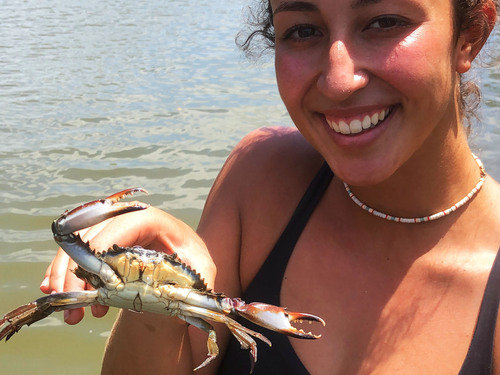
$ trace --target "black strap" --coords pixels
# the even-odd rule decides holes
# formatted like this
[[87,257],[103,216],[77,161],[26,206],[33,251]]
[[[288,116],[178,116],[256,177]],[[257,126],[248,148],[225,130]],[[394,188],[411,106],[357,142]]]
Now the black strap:
[[318,171],[299,203],[288,224],[278,240],[270,254],[260,269],[244,295],[244,299],[248,301],[257,301],[280,305],[280,295],[282,282],[289,259],[302,232],[333,177],[333,174],[326,161]]
[[492,372],[493,356],[494,336],[500,299],[500,248],[491,270],[487,283],[471,344],[461,369],[458,375],[490,375]]
[[[276,305],[280,305],[280,296],[282,281],[289,259],[301,234],[313,212],[331,181],[333,174],[325,162],[319,170],[303,196],[289,222],[270,254],[243,295],[243,299],[248,302],[258,301]],[[287,336],[276,332],[267,330],[245,320],[244,325],[251,329],[263,333],[273,344],[272,349],[257,339],[258,353],[258,361],[254,370],[253,375],[309,375],[308,371],[301,362],[290,343]],[[219,375],[231,374],[249,374],[250,364],[247,353],[241,349],[237,341],[232,336],[224,358],[219,370]]]

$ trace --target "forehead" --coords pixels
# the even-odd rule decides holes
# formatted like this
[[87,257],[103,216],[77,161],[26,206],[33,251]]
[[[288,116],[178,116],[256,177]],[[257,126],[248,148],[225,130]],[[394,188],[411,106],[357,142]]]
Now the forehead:
[[435,23],[444,24],[450,24],[456,16],[454,13],[454,0],[270,0],[272,14],[272,18],[278,18],[280,14],[284,14],[296,12],[318,13],[321,17],[328,18],[337,17],[349,19],[359,13],[362,14],[366,11],[371,13],[376,12],[382,14],[401,14],[407,17],[416,17],[424,20],[431,20]]
[[[287,5],[291,6],[300,5],[313,5],[321,1],[309,0],[270,0],[271,5]],[[334,3],[345,2],[350,3],[352,8],[361,7],[367,5],[379,3],[384,0],[331,0],[330,3]]]
[[381,4],[389,5],[395,2],[403,2],[410,3],[414,5],[430,6],[447,5],[452,1],[450,0],[446,1],[442,0],[269,0],[270,3],[274,12],[282,10],[298,11],[301,10],[319,10],[320,6],[325,4],[337,6],[343,5],[343,6],[347,5],[352,9],[364,8],[372,5]]

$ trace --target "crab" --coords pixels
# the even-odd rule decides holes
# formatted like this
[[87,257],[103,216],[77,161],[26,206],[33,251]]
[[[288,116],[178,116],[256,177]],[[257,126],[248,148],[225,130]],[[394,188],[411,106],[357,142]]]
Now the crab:
[[130,188],[114,194],[106,198],[89,202],[63,214],[51,224],[55,242],[78,264],[74,273],[93,287],[93,290],[54,293],[12,310],[0,319],[0,340],[9,339],[25,325],[29,325],[47,317],[53,312],[98,304],[133,310],[137,312],[150,312],[177,317],[207,333],[207,358],[195,370],[208,365],[219,353],[215,330],[208,320],[225,324],[241,345],[242,349],[249,349],[252,370],[257,359],[257,346],[253,336],[271,346],[270,341],[263,335],[244,326],[235,320],[239,316],[265,328],[297,338],[316,339],[321,337],[296,328],[291,324],[302,321],[325,323],[320,317],[305,313],[290,312],[285,308],[258,302],[246,303],[239,298],[230,298],[221,293],[216,293],[208,289],[200,274],[186,264],[175,254],[169,254],[139,247],[122,247],[114,245],[106,251],[94,253],[77,232],[112,217],[134,211],[147,209],[149,205],[139,202],[118,202],[124,197],[139,192],[148,193],[144,188]]

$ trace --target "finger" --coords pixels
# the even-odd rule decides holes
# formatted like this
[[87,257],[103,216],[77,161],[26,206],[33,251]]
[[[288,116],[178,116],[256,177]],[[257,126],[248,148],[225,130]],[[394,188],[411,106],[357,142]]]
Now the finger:
[[42,291],[46,293],[59,292],[63,291],[64,285],[64,280],[66,276],[68,264],[70,257],[61,249],[59,249],[56,256],[53,260],[46,273],[48,280],[45,280],[41,283],[46,287]]
[[73,325],[78,323],[83,319],[84,315],[84,308],[76,308],[78,309],[66,310],[64,312],[64,320],[66,324]]
[[[108,306],[100,305],[92,305],[91,307],[92,315],[99,318],[105,316],[107,313],[109,309],[109,307]],[[91,290],[94,289],[91,285],[87,284],[86,283],[86,288],[87,290]]]
[[[64,289],[65,278],[67,275],[67,271],[68,263],[70,258],[64,251],[62,248],[59,248],[56,255],[47,268],[40,286],[41,291],[44,293],[49,294],[55,291],[59,292]],[[83,235],[86,230],[79,232]]]
[[40,289],[43,293],[48,294],[50,294],[49,285],[49,277],[50,279],[51,270],[53,266],[54,260],[52,260],[45,272],[44,277],[40,285]]
[[131,227],[136,221],[131,219],[133,212],[126,215],[111,218],[99,224],[99,230],[94,231],[93,227],[91,232],[92,236],[91,243],[94,249],[101,251],[109,249],[112,245],[116,244],[120,246],[143,245],[136,242],[138,241],[139,235],[138,231]]
[[91,306],[91,309],[93,316],[100,318],[106,315],[109,309],[109,307],[108,306],[98,305],[95,305]]
[[[86,283],[75,276],[73,272],[77,265],[60,247],[56,255],[47,268],[42,281],[40,288],[46,294],[65,291],[77,291],[86,289]],[[78,323],[84,318],[84,308],[78,308],[64,311],[64,321],[68,324],[73,325]],[[89,229],[78,231],[84,242],[89,241],[107,225],[107,222],[103,222]],[[108,307],[102,306],[93,309],[95,310],[94,315],[100,317],[106,314]]]
[[74,274],[74,270],[78,265],[70,258],[69,258],[64,279],[63,287],[62,291],[77,291],[86,289],[86,283],[84,280],[80,279]]
[[[85,281],[78,278],[74,275],[73,271],[77,266],[75,262],[70,258],[66,270],[66,275],[64,279],[63,291],[74,291],[85,290],[89,288],[88,284]],[[68,324],[73,325],[79,323],[83,319],[85,312],[84,308],[75,308],[77,309],[65,310],[64,313],[64,321]]]
[[84,242],[90,241],[100,232],[114,219],[112,218],[111,218],[97,224],[89,228],[87,228],[78,232]]

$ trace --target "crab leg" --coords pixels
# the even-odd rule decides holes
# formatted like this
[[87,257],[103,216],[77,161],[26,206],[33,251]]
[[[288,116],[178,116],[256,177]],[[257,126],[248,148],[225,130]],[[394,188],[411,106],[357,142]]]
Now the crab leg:
[[[258,338],[270,346],[271,342],[263,335],[246,327],[219,311],[212,311],[205,308],[189,305],[183,305],[181,309],[182,313],[177,316],[189,323],[207,332],[209,335],[207,343],[208,351],[208,358],[199,366],[195,370],[205,366],[210,362],[218,355],[219,351],[216,341],[215,331],[212,326],[202,319],[206,319],[225,324],[233,335],[239,342],[243,349],[250,349],[251,370],[253,370],[254,365],[257,360],[257,345],[252,336]],[[181,306],[182,302],[180,302],[179,307]]]
[[200,318],[189,316],[184,316],[182,315],[178,317],[181,318],[188,323],[208,333],[207,347],[208,351],[208,355],[204,362],[198,366],[193,370],[195,371],[205,366],[217,357],[219,353],[219,349],[216,341],[216,333],[211,325]]
[[79,235],[73,232],[92,226],[112,217],[134,211],[146,209],[150,206],[144,203],[136,202],[118,203],[118,201],[126,196],[139,192],[147,193],[146,189],[138,188],[131,188],[112,195],[104,199],[93,201],[82,205],[62,215],[53,222],[52,229],[55,240],[64,251],[81,267],[86,270],[103,278],[104,281],[111,286],[116,285],[119,281],[114,272],[109,266],[94,256],[87,243],[83,242]]
[[38,321],[47,317],[54,312],[69,309],[88,306],[97,303],[98,291],[94,290],[88,291],[55,293],[38,299],[28,304],[19,307],[4,315],[0,322],[0,327],[7,323],[7,324],[0,332],[0,341],[4,338],[8,340],[25,325],[30,325]]
[[[304,321],[313,322],[318,322],[325,326],[324,320],[314,315],[304,313],[290,312],[285,308],[263,303],[256,302],[247,304],[239,298],[229,298],[221,295],[217,296],[201,293],[194,292],[189,288],[181,288],[170,285],[163,285],[158,288],[164,297],[172,300],[181,301],[186,305],[185,309],[189,309],[189,311],[196,311],[200,317],[220,321],[217,317],[219,315],[237,314],[258,325],[274,331],[294,337],[305,339],[316,339],[322,336],[305,332],[292,326],[292,323]],[[248,332],[264,341],[269,342],[262,335]]]

